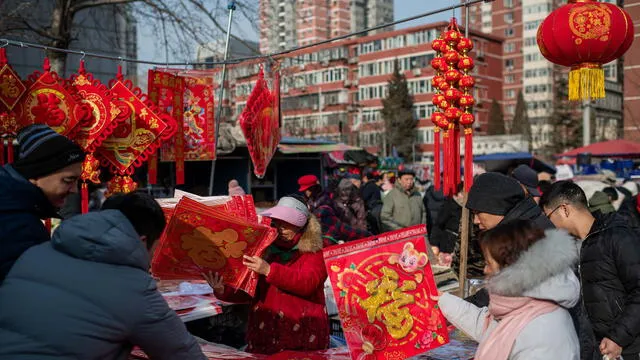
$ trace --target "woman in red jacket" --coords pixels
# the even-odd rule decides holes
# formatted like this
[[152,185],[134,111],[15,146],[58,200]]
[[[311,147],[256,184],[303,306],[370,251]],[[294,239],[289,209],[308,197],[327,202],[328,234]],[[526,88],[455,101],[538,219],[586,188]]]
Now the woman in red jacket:
[[[244,265],[261,275],[255,297],[251,301],[247,335],[248,352],[263,354],[272,354],[287,350],[301,351],[327,349],[329,344],[329,326],[324,294],[324,285],[327,275],[322,254],[322,234],[319,222],[309,211],[304,203],[292,197],[283,197],[277,205],[261,214],[272,219],[272,226],[278,229],[279,237],[269,249],[265,258],[244,256]],[[234,302],[230,299],[231,291],[224,291],[220,279],[209,274],[207,278],[219,299]]]

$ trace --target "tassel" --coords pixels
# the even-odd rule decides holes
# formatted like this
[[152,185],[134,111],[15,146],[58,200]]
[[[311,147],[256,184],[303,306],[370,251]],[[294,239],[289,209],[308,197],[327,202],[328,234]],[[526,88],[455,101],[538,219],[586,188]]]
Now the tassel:
[[5,164],[5,152],[4,150],[5,146],[5,142],[2,138],[2,140],[0,140],[0,166]]
[[158,157],[157,152],[155,153],[149,157],[148,162],[148,180],[149,184],[157,184],[158,162]]
[[464,131],[465,139],[464,177],[465,192],[469,192],[473,182],[473,131],[472,127],[465,127]]
[[7,148],[7,163],[10,164],[14,162],[14,154],[13,139],[11,138],[8,139]]
[[455,178],[454,184],[452,190],[453,194],[457,194],[457,188],[461,181],[461,163],[460,140],[461,139],[460,132],[460,127],[456,123],[454,131],[455,136],[454,139],[454,145],[455,154],[454,158],[455,166],[454,172]]
[[442,191],[444,196],[447,196],[449,185],[450,176],[449,175],[450,162],[449,161],[449,134],[448,129],[444,131],[443,138],[443,145],[442,143],[443,149],[443,187]]
[[573,101],[591,98],[592,99],[605,98],[605,89],[604,70],[600,64],[588,63],[586,64],[582,64],[576,67],[573,67],[569,74],[569,100]]
[[88,184],[84,181],[81,186],[81,213],[84,214],[88,213],[89,209],[89,201]]
[[434,188],[437,192],[441,189],[441,185],[440,168],[441,167],[440,160],[440,128],[437,126],[435,126],[434,131],[434,152],[433,150],[434,156]]
[[454,143],[455,145],[455,137],[454,124],[450,122],[448,130],[448,158],[444,160],[449,164],[448,181],[448,188],[446,189],[445,196],[451,197],[454,193],[455,181],[456,178],[455,173],[455,152],[456,154]]
[[45,227],[46,228],[48,233],[51,234],[52,225],[51,220],[50,218],[46,218],[44,223]]

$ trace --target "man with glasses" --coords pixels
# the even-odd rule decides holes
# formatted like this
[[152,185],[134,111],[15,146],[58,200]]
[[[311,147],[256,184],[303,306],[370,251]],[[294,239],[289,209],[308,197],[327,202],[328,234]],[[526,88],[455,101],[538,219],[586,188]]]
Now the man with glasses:
[[588,334],[580,334],[583,358],[596,358],[601,354],[616,360],[621,354],[624,359],[640,359],[640,238],[637,229],[631,228],[624,218],[615,213],[593,215],[589,210],[587,199],[583,190],[577,185],[569,181],[561,181],[554,184],[549,191],[543,194],[540,204],[547,216],[555,226],[566,230],[578,239],[580,256],[579,269],[582,288],[582,304],[595,334],[595,346],[591,347]]

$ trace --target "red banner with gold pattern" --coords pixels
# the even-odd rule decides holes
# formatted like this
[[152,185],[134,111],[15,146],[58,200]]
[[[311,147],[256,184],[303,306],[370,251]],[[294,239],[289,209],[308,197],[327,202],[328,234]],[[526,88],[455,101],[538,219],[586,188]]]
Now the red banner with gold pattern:
[[277,235],[276,231],[272,228],[248,221],[234,214],[225,211],[226,205],[207,206],[184,196],[176,206],[171,216],[171,220],[154,253],[152,264],[152,273],[162,279],[202,279],[202,274],[210,272],[221,274],[226,285],[245,292],[251,296],[255,294],[257,275],[241,263],[244,255],[261,256],[269,245],[274,241]]
[[[26,91],[28,89],[21,79],[8,63],[6,56],[6,48],[0,48],[0,112],[8,112],[12,111]],[[4,135],[1,129],[0,127],[0,135]]]
[[350,349],[352,360],[396,359],[405,359],[448,343],[449,339],[445,320],[437,304],[437,289],[428,259],[425,240],[426,228],[424,224],[341,245],[332,246],[323,252],[346,340]]
[[102,144],[97,151],[101,158],[104,166],[109,166],[114,173],[121,175],[131,175],[135,167],[141,166],[158,147],[175,133],[176,127],[175,121],[169,115],[159,111],[139,88],[134,88],[129,80],[123,81],[119,79],[110,81],[112,93],[117,97],[116,104],[120,110],[118,124],[114,131]]
[[[184,149],[184,158],[188,161],[206,161],[216,159],[215,117],[214,116],[214,98],[213,77],[209,74],[203,74],[193,71],[187,71],[184,76],[182,71],[181,76],[184,80],[185,85],[183,97],[183,104],[184,108],[183,117]],[[174,161],[176,156],[175,147],[168,144],[162,148],[161,155],[161,161]]]

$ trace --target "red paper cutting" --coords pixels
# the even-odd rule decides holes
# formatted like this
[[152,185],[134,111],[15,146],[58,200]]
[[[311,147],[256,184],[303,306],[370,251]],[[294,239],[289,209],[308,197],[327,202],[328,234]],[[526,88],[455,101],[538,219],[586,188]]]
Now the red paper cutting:
[[154,254],[152,265],[153,274],[162,279],[202,279],[202,274],[210,272],[219,273],[224,279],[226,285],[245,292],[251,296],[255,294],[257,275],[242,264],[242,255],[261,256],[269,245],[275,240],[277,233],[274,229],[241,218],[223,210],[224,206],[209,207],[184,196],[174,209],[170,222]]
[[405,359],[448,343],[449,339],[445,320],[437,305],[437,289],[427,256],[425,237],[427,228],[423,225],[416,226],[341,245],[337,245],[324,250],[324,256],[337,304],[344,334],[353,360],[398,359]]
[[5,48],[1,48],[0,51],[0,108],[1,111],[12,111],[28,88],[26,87],[20,78],[8,63],[7,61]]
[[266,169],[277,149],[281,137],[279,123],[280,116],[279,99],[279,72],[274,70],[274,79],[273,83],[274,91],[269,90],[266,80],[264,78],[264,72],[261,67],[257,82],[248,99],[245,107],[239,118],[240,125],[246,139],[247,145],[254,167],[254,173],[258,178],[262,178],[266,174]]

